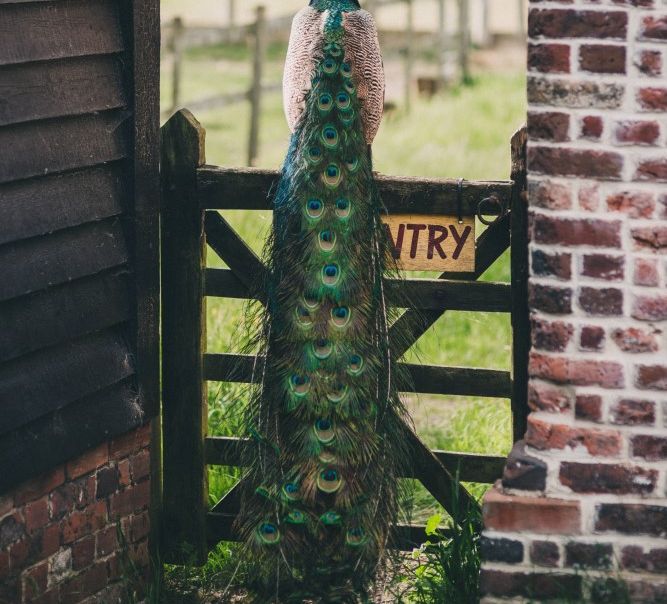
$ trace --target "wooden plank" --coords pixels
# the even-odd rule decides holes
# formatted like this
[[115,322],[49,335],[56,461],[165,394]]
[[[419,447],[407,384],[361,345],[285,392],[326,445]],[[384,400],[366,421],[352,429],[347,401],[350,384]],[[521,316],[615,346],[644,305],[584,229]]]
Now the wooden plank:
[[99,444],[100,439],[110,439],[139,426],[144,422],[144,416],[137,402],[137,394],[131,379],[71,404],[61,410],[6,434],[0,438],[0,492],[6,492],[24,480],[45,472],[58,464],[63,463]]
[[123,203],[125,195],[124,176],[120,165],[111,165],[0,185],[0,245],[13,241],[29,238],[80,225],[87,222],[117,216],[123,212]]
[[93,223],[58,232],[53,235],[30,239],[0,247],[0,302],[97,273],[126,263],[129,259],[124,236],[119,218],[113,218],[107,221]]
[[[465,310],[485,312],[511,312],[511,290],[509,284],[502,283],[457,281],[426,279],[413,279],[399,280],[391,279],[385,281],[385,290],[390,305],[403,304],[408,300],[412,308],[420,310]],[[250,290],[231,269],[205,269],[205,292],[207,296],[241,299],[248,299],[251,295]]]
[[527,133],[524,127],[515,133],[511,141],[512,163],[512,178],[515,183],[511,214],[511,252],[512,330],[512,367],[513,389],[511,402],[513,418],[513,437],[515,442],[523,438],[527,430],[528,402],[528,357],[531,343],[528,296],[529,266],[529,251],[527,181],[527,168],[526,155]]
[[128,130],[130,114],[122,111],[112,111],[94,115],[84,116],[9,126],[0,129],[0,148],[12,150],[11,154],[6,155],[0,165],[0,183],[8,182],[41,175],[100,164],[124,158],[128,152]]
[[0,304],[0,363],[39,349],[73,339],[85,334],[101,330],[126,321],[131,313],[128,292],[127,273],[113,271],[85,279]]
[[204,131],[189,111],[180,110],[162,128],[162,280],[163,470],[163,525],[169,529],[163,532],[162,554],[164,562],[177,563],[205,562],[206,556],[206,523],[207,490],[204,448],[207,410],[206,389],[203,380],[202,356],[205,344],[205,299],[203,295],[203,271],[205,264],[204,216],[197,203],[196,169],[203,161]]
[[[212,166],[205,166],[198,170],[198,183],[201,207],[205,209],[243,209],[264,210],[271,209],[271,196],[280,173],[275,171],[249,168],[223,168]],[[378,174],[376,178],[383,202],[390,213],[459,215],[458,190],[458,181],[450,179],[431,179],[389,176]],[[495,195],[503,206],[508,208],[511,195],[511,183],[507,181],[463,181],[461,200],[461,216],[476,216],[479,202],[483,199]],[[494,205],[489,212],[498,214],[498,208]]]
[[[507,458],[495,456],[434,450],[433,453],[441,464],[453,474],[460,473],[460,480],[468,482],[493,483],[501,476]],[[212,465],[220,465],[237,467],[241,464],[244,449],[253,445],[251,440],[232,437],[207,437],[205,442],[206,446],[206,463]],[[415,472],[405,477],[414,478]]]
[[127,104],[122,71],[122,58],[118,54],[21,65],[14,65],[0,68],[0,126],[41,119],[77,115],[123,107]]
[[124,380],[134,373],[131,354],[119,333],[113,330],[96,334],[58,346],[37,352],[0,367],[0,406],[2,410],[2,419],[0,423],[0,433],[13,430],[40,417],[64,407],[70,403]]
[[[495,398],[511,398],[511,381],[509,372],[484,369],[404,364],[410,377],[409,391],[420,393],[490,397]],[[252,355],[214,354],[204,354],[204,379],[212,381],[221,381],[249,383],[253,376],[253,367],[257,363]]]
[[383,221],[389,232],[397,264],[402,270],[430,271],[473,272],[475,262],[475,220],[473,216],[463,217],[434,215],[395,214],[383,217]]
[[56,2],[44,2],[24,4],[0,4],[0,64],[12,64],[56,59],[70,57],[115,53],[123,50],[123,37],[120,27],[117,3],[113,0],[60,0]]

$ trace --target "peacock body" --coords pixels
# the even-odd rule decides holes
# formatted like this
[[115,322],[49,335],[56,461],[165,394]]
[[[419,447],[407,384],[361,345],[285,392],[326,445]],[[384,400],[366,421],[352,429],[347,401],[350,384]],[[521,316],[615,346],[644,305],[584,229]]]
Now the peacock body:
[[248,409],[247,425],[257,445],[251,448],[238,526],[256,563],[253,586],[258,602],[318,602],[324,604],[366,601],[376,577],[384,570],[390,527],[399,510],[398,478],[407,459],[403,436],[403,409],[396,387],[397,375],[382,279],[392,264],[387,237],[380,218],[382,207],[373,176],[370,148],[383,114],[384,78],[374,19],[353,0],[314,0],[295,17],[284,76],[285,112],[293,135],[274,200],[274,228],[267,252],[268,282],[263,285],[266,302],[261,328],[262,360],[254,369],[257,386]]

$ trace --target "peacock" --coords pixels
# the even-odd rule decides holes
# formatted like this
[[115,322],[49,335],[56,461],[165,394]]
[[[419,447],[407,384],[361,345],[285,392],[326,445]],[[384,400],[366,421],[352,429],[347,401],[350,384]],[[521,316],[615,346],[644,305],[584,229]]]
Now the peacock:
[[388,236],[381,219],[383,207],[373,175],[371,147],[381,121],[384,99],[384,72],[374,19],[354,0],[311,0],[294,18],[284,73],[284,109],[292,137],[273,200],[274,221],[266,252],[267,278],[259,295],[264,301],[259,338],[260,354],[253,370],[255,387],[245,415],[246,428],[255,445],[248,448],[239,515],[236,526],[255,565],[251,585],[257,602],[313,602],[328,604],[369,601],[379,577],[386,575],[392,527],[402,506],[399,480],[409,456],[405,435],[406,413],[396,386],[402,383],[396,356],[396,335],[389,330],[392,320],[382,277],[397,273]]

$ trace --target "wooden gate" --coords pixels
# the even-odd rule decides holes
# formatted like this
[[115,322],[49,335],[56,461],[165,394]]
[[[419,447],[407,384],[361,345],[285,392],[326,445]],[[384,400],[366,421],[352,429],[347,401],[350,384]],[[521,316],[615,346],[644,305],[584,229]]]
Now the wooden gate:
[[[254,357],[206,353],[205,297],[247,298],[256,275],[267,269],[217,210],[270,210],[270,191],[278,172],[253,169],[228,169],[205,165],[205,132],[186,109],[173,116],[162,129],[162,274],[163,436],[163,560],[170,562],[204,563],[208,549],[223,540],[234,540],[233,521],[240,505],[238,484],[209,511],[208,506],[207,465],[238,466],[240,447],[254,445],[238,439],[206,435],[207,381],[250,382]],[[529,343],[527,288],[527,231],[525,157],[525,130],[518,131],[512,139],[511,180],[490,182],[432,180],[378,176],[379,189],[390,214],[435,214],[467,216],[495,215],[495,220],[476,241],[474,273],[442,273],[438,279],[388,283],[388,291],[407,286],[415,305],[398,318],[417,340],[448,310],[481,311],[511,313],[513,336],[513,371],[408,364],[408,368],[417,393],[511,398],[514,441],[524,436],[527,411],[527,359]],[[462,510],[468,505],[479,505],[453,477],[458,468],[461,481],[492,483],[501,476],[505,461],[504,457],[431,450],[406,426],[412,449],[411,477],[418,479],[447,511],[453,512],[452,495],[457,488]],[[476,281],[507,248],[511,247],[511,284]],[[395,542],[398,547],[409,547],[424,540],[423,527],[405,525],[396,528]],[[207,269],[205,260],[207,244],[225,261],[229,269]]]

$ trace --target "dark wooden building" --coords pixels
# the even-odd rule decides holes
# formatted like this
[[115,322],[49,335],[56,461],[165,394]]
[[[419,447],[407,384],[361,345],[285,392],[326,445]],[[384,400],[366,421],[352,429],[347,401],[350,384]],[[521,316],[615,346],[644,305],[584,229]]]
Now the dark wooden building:
[[157,2],[141,0],[64,0],[44,1],[0,0],[0,493],[112,437],[145,423],[157,411],[158,381],[158,151],[159,14]]

